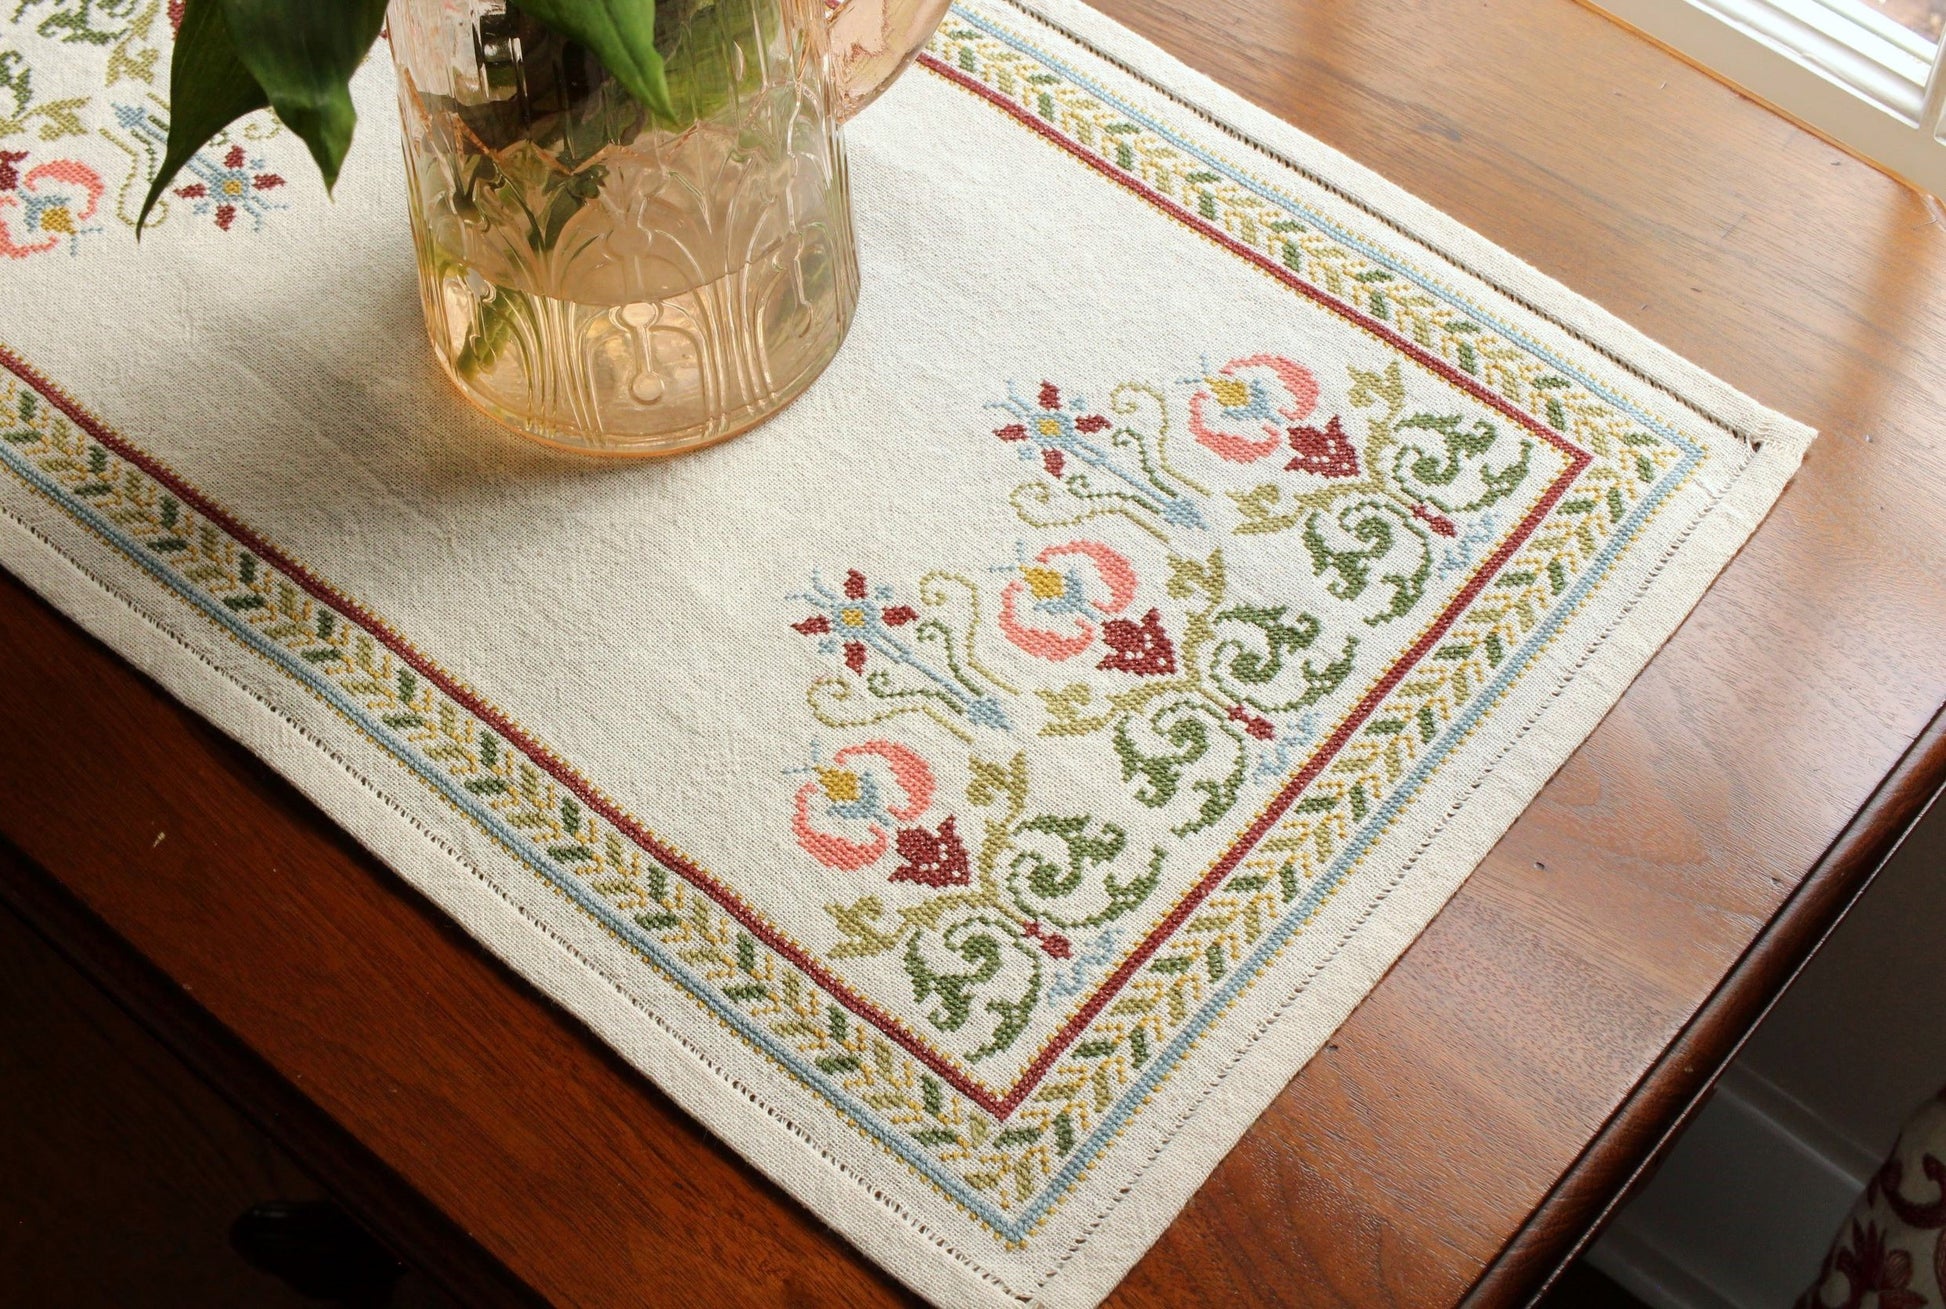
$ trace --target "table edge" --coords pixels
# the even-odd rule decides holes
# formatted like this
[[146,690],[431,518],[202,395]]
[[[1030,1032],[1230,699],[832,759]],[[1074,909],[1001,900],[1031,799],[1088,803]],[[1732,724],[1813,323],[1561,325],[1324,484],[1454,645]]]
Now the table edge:
[[1946,790],[1946,705],[1942,705],[1730,970],[1477,1279],[1461,1302],[1471,1309],[1530,1303],[1552,1286],[1568,1263],[1587,1248],[1666,1155],[1757,1025],[1875,880],[1877,873]]
[[141,951],[83,903],[56,875],[24,852],[0,830],[0,911],[10,910],[248,1122],[286,1151],[396,1256],[440,1285],[462,1305],[515,1309],[545,1309],[547,1301],[196,1000]]

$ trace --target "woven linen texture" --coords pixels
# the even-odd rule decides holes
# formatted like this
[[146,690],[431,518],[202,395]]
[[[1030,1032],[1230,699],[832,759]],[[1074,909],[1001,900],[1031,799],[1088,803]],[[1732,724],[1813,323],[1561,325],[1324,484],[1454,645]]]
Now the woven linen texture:
[[191,161],[138,254],[130,219],[165,135],[169,6],[43,3],[20,6],[0,60],[0,561],[291,778],[395,869],[876,1260],[939,1303],[1091,1306],[1114,1286],[1271,1098],[1369,990],[1671,632],[1778,496],[1810,438],[1409,197],[1076,4],[971,0],[954,8],[919,66],[847,131],[867,288],[850,341],[827,375],[783,416],[741,440],[663,465],[583,463],[526,448],[461,408],[423,349],[387,68],[359,75],[360,134],[334,203],[320,195],[299,144],[267,120],[247,120]]

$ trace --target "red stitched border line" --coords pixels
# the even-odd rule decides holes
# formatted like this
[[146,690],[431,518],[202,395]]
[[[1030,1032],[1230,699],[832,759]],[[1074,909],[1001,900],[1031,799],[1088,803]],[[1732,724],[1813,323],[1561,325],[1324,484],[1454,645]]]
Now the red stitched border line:
[[0,363],[106,447],[168,488],[183,502],[285,574],[307,593],[364,629],[403,662],[481,720],[572,794],[657,860],[701,890],[757,938],[797,967],[846,1008],[875,1027],[989,1114],[1004,1119],[1019,1105],[1104,1006],[1271,829],[1404,676],[1439,640],[1538,526],[1593,458],[1468,376],[1372,318],[1304,283],[1278,264],[1090,152],[1014,102],[927,54],[918,60],[931,71],[981,97],[1098,172],[1321,306],[1377,337],[1569,456],[1568,468],[1424,634],[1401,656],[1334,733],[1221,858],[1047,1043],[1004,1095],[994,1095],[895,1018],[849,988],[722,883],[660,843],[655,836],[498,709],[457,681],[356,600],[337,590],[205,496],[154,457],[125,440],[8,348],[0,344]]

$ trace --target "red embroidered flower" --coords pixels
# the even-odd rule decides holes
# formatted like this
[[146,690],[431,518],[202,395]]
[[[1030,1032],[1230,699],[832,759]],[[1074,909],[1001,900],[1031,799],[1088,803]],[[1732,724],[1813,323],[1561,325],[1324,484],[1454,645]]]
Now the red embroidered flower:
[[817,606],[820,611],[790,626],[803,635],[825,637],[819,648],[827,653],[841,652],[846,667],[855,674],[862,674],[866,666],[870,644],[891,639],[887,630],[916,622],[918,612],[909,605],[884,603],[892,598],[890,588],[881,587],[873,593],[863,572],[851,568],[839,593],[832,592],[815,580],[813,593],[800,597]]
[[1175,650],[1162,624],[1159,610],[1152,608],[1138,621],[1121,618],[1110,619],[1102,624],[1102,638],[1112,651],[1096,665],[1102,670],[1119,671],[1148,676],[1173,674],[1177,669]]
[[1011,398],[1000,407],[1015,415],[1017,420],[994,430],[1002,441],[1032,443],[1022,448],[1022,457],[1031,459],[1037,447],[1043,468],[1051,476],[1058,479],[1064,475],[1068,456],[1081,442],[1082,437],[1108,430],[1113,424],[1104,415],[1082,412],[1064,405],[1061,391],[1054,383],[1043,381],[1034,404]]
[[968,853],[956,830],[956,819],[948,814],[933,832],[921,827],[901,829],[896,836],[896,851],[901,861],[889,880],[911,882],[936,888],[965,885],[972,879]]
[[1331,479],[1358,477],[1361,469],[1358,455],[1344,432],[1340,417],[1333,415],[1323,428],[1295,426],[1288,429],[1290,445],[1297,455],[1286,464],[1287,470],[1305,472]]
[[174,188],[176,196],[194,201],[196,214],[211,213],[219,230],[229,231],[240,211],[259,219],[263,208],[262,193],[285,185],[281,176],[263,170],[263,160],[249,158],[241,145],[232,145],[218,165],[211,165],[200,155],[193,157],[188,167],[204,180]]

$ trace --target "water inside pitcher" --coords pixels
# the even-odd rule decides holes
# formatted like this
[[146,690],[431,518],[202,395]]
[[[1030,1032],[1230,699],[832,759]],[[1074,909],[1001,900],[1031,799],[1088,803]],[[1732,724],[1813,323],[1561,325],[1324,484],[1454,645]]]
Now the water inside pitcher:
[[428,328],[438,359],[467,399],[525,436],[598,454],[663,454],[699,447],[744,431],[788,405],[834,357],[852,318],[860,287],[840,124],[896,77],[940,19],[947,0],[857,0],[831,11],[819,0],[659,0],[655,39],[667,72],[672,115],[644,108],[586,51],[498,0],[393,0],[389,31],[398,74],[410,208]]

